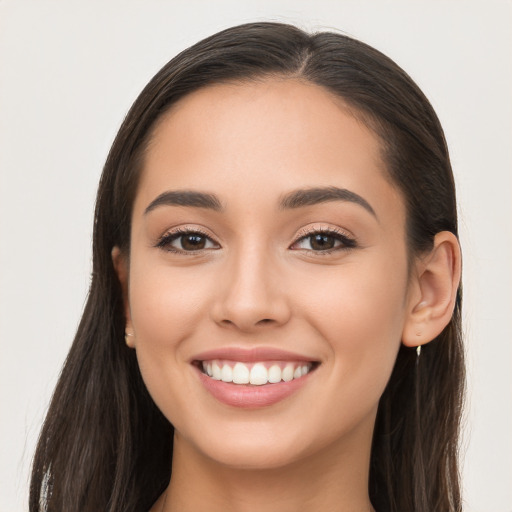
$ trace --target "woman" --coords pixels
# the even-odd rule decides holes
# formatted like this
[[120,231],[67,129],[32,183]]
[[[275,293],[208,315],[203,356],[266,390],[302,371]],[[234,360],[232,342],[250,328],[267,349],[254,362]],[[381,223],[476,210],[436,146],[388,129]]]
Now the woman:
[[99,188],[96,209],[92,284],[85,311],[50,407],[34,461],[30,510],[123,511],[256,510],[461,511],[457,461],[457,444],[463,385],[463,357],[460,332],[460,265],[454,184],[442,129],[432,107],[410,78],[387,57],[358,41],[333,33],[307,34],[290,25],[259,22],[228,29],[202,41],[172,59],[148,84],[126,117],[108,157]]

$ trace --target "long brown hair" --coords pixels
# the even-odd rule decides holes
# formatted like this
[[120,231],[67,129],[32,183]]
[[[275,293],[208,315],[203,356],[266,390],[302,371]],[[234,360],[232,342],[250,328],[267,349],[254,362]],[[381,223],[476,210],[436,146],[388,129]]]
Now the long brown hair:
[[[210,84],[260,79],[271,76],[292,77],[319,85],[342,98],[381,139],[383,157],[390,179],[401,192],[406,205],[409,253],[412,257],[431,248],[435,234],[446,229],[457,235],[457,215],[454,182],[442,127],[428,100],[405,72],[386,56],[365,44],[340,34],[325,32],[308,34],[293,26],[275,23],[252,23],[224,30],[185,50],[164,66],[142,91],[123,122],[106,161],[98,191],[95,214],[92,281],[85,310],[51,402],[34,459],[30,497],[30,511],[120,512],[148,510],[167,485],[171,474],[173,428],[156,407],[143,384],[134,352],[124,345],[125,322],[121,290],[111,259],[111,250],[116,245],[129,252],[131,211],[146,148],[157,119],[182,97]],[[460,321],[461,295],[460,288],[451,322],[436,339],[424,347],[419,360],[414,350],[401,346],[392,375],[380,402],[373,439],[369,485],[370,498],[378,512],[406,512],[461,511],[458,465],[458,436],[464,384],[464,368]]]

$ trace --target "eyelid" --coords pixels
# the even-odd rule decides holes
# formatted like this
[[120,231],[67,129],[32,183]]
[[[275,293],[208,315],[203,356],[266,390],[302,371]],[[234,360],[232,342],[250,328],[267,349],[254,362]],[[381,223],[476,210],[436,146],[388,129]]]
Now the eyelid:
[[300,229],[296,234],[295,241],[297,241],[303,237],[318,233],[333,234],[341,236],[346,238],[355,240],[355,236],[348,231],[338,226],[330,226],[325,224],[321,224],[317,223],[306,226]]
[[[295,250],[301,250],[309,252],[313,252],[319,255],[324,255],[338,251],[352,249],[358,246],[356,238],[349,232],[337,226],[336,227],[316,224],[304,227],[299,230],[293,242],[290,246],[290,249]],[[311,249],[293,249],[293,246],[298,244],[301,241],[316,234],[323,234],[332,236],[342,242],[340,246],[329,249],[315,251]]]
[[[312,251],[318,254],[326,254],[337,251],[351,249],[358,245],[355,237],[347,231],[337,226],[331,226],[314,224],[301,228],[297,233],[289,249],[295,250]],[[199,254],[216,249],[222,248],[214,236],[206,230],[200,226],[194,225],[186,225],[167,229],[157,240],[154,246],[170,252],[181,254],[193,255],[194,253]],[[332,236],[342,242],[341,246],[329,249],[314,251],[311,249],[293,249],[293,246],[302,240],[316,234],[323,234]],[[180,237],[188,234],[198,234],[204,237],[217,247],[213,248],[208,248],[193,250],[183,250],[176,248],[170,246],[170,243]]]
[[193,251],[187,251],[176,248],[168,248],[171,241],[172,240],[188,234],[198,234],[204,237],[218,247],[214,247],[218,250],[221,246],[216,240],[214,236],[201,227],[194,225],[186,225],[184,226],[180,226],[166,230],[156,241],[154,245],[156,247],[172,253],[192,255],[195,253],[200,254],[212,250],[212,248],[204,249],[200,249]]

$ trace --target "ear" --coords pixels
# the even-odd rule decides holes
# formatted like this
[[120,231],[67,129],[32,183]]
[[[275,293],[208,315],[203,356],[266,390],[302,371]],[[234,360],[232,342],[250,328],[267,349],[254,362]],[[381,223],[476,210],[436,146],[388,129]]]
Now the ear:
[[454,310],[456,297],[461,277],[461,255],[459,243],[456,236],[450,232],[445,231],[439,233],[435,236],[433,249],[425,256],[419,259],[416,263],[411,285],[407,316],[402,335],[402,343],[409,347],[415,347],[428,343],[438,336],[450,321]]
[[132,326],[130,309],[129,304],[128,286],[129,276],[129,263],[128,259],[118,246],[116,246],[112,249],[111,254],[113,265],[122,289],[124,309],[126,321],[125,336],[126,344],[131,348],[135,348],[135,339]]

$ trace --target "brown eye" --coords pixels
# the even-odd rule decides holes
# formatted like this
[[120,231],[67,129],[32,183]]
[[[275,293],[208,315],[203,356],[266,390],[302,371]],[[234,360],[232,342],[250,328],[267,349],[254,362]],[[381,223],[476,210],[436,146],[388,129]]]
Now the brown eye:
[[348,237],[342,233],[327,231],[318,231],[302,237],[291,246],[291,249],[298,250],[296,249],[329,253],[327,252],[353,248],[357,246],[356,241],[353,239]]
[[334,237],[330,235],[320,234],[315,234],[310,237],[310,245],[313,250],[326,250],[331,249],[335,247],[335,243],[336,241]]
[[191,231],[185,232],[176,232],[167,234],[158,242],[157,247],[161,248],[170,252],[191,252],[212,249],[217,249],[220,247],[207,236],[199,232]]
[[198,234],[190,234],[188,235],[183,235],[178,238],[181,239],[181,248],[188,251],[199,250],[204,249],[206,245],[206,237]]

